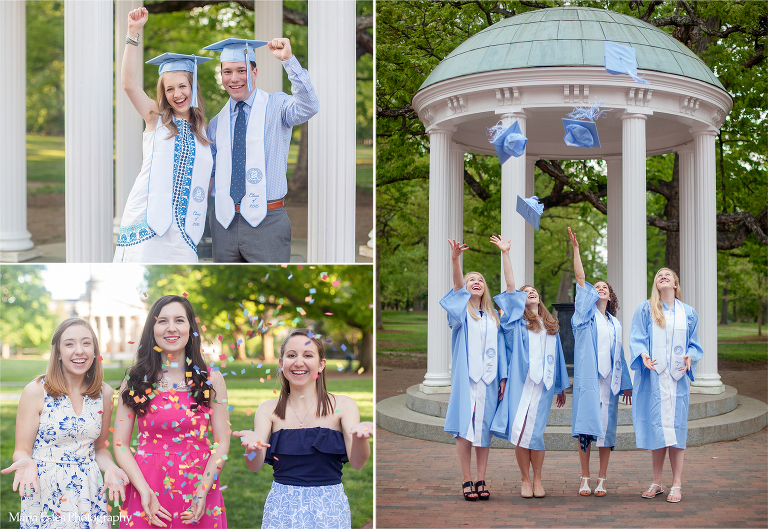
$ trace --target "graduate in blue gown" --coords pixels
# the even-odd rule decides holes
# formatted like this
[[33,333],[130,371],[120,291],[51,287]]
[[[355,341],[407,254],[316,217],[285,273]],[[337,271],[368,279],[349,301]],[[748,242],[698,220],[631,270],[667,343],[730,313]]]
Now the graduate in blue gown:
[[574,314],[572,318],[572,328],[575,340],[574,355],[574,375],[572,409],[572,436],[579,440],[579,456],[582,472],[579,494],[583,496],[591,496],[589,463],[592,442],[597,442],[600,464],[595,496],[601,497],[606,495],[605,484],[610,453],[615,445],[618,413],[619,395],[623,395],[625,404],[631,404],[632,384],[622,345],[622,325],[616,317],[619,306],[618,298],[607,281],[597,281],[594,286],[586,282],[577,239],[569,226],[568,230],[573,249],[574,272],[577,283]]
[[[508,440],[515,445],[515,453],[522,478],[521,497],[545,497],[541,474],[545,452],[543,437],[554,395],[557,395],[557,406],[562,407],[566,403],[565,390],[570,386],[559,335],[558,324],[541,301],[538,292],[531,286],[524,286],[520,291],[516,291],[512,268],[509,256],[510,241],[505,242],[499,237],[491,236],[491,242],[501,249],[507,291],[493,298],[502,310],[501,324],[508,353],[507,382],[503,398],[491,426],[492,433]],[[532,484],[530,477],[531,465],[534,475]]]
[[[452,355],[451,390],[444,429],[455,436],[458,455],[464,482],[462,486],[465,499],[469,501],[489,500],[490,493],[484,481],[491,439],[490,426],[503,392],[507,367],[505,345],[498,314],[494,307],[483,276],[477,272],[470,272],[462,276],[460,256],[468,247],[451,239],[452,263],[454,288],[440,300],[440,304],[447,311],[448,322],[452,332]],[[471,450],[474,445],[477,462],[477,481],[473,484],[471,477]]]
[[662,268],[655,275],[650,300],[642,302],[635,311],[630,332],[631,367],[634,371],[634,392],[633,419],[637,448],[652,450],[652,459],[654,482],[643,494],[643,498],[652,498],[664,492],[661,484],[662,473],[667,447],[672,470],[673,481],[667,501],[677,504],[681,499],[681,477],[686,443],[690,385],[694,378],[696,363],[702,358],[703,353],[698,336],[698,317],[693,308],[683,303],[678,276],[669,268]]

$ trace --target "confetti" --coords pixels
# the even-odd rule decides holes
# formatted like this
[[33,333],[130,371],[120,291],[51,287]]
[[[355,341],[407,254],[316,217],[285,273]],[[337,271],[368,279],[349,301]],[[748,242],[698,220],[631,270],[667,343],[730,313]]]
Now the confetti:
[[97,359],[97,360],[102,361],[103,361],[103,357],[102,356],[98,356]]
[[184,296],[182,297],[186,297],[184,298],[188,297],[188,295],[185,291],[182,295]]
[[364,367],[360,367],[357,372],[358,374],[362,374],[363,373],[365,369]]
[[162,352],[162,349],[158,346],[156,346],[152,348],[154,349],[154,350],[158,352]]
[[340,286],[340,281],[337,280],[332,283],[332,286],[336,287]]

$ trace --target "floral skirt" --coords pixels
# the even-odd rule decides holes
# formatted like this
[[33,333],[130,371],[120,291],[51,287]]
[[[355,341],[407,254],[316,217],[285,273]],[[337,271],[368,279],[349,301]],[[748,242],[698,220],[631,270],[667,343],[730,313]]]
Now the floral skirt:
[[274,481],[264,507],[262,529],[278,529],[333,528],[346,529],[351,527],[351,514],[348,500],[344,492],[342,484],[323,486],[310,486],[304,487],[280,484]]

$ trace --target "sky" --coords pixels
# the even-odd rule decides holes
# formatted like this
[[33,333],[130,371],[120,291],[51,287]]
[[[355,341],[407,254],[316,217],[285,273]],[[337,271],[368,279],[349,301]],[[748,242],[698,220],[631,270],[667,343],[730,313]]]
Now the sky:
[[46,289],[50,292],[53,300],[68,300],[77,299],[85,293],[85,284],[92,276],[107,281],[120,291],[130,290],[137,291],[143,291],[147,288],[144,276],[146,268],[140,265],[122,264],[117,265],[111,264],[47,264],[41,274]]

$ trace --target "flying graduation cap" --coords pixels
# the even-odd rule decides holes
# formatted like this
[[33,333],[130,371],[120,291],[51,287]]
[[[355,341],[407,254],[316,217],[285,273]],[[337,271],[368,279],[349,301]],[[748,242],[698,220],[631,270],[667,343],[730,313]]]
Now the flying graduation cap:
[[630,75],[635,82],[642,84],[648,84],[648,81],[637,76],[637,71],[636,50],[632,47],[620,45],[609,41],[605,41],[605,69],[611,74],[617,75],[626,74]]
[[494,146],[498,158],[501,164],[505,163],[511,156],[518,157],[524,154],[526,145],[528,140],[522,133],[517,120],[505,129],[501,121],[489,130],[489,134],[493,136],[490,141]]
[[[220,62],[239,62],[248,61],[256,62],[255,55],[252,51],[256,48],[266,45],[268,41],[253,40],[233,38],[229,38],[205,47],[204,49],[214,51],[221,51]],[[253,90],[251,82],[251,76],[247,75],[247,88],[249,92]]]
[[525,199],[518,195],[517,199],[516,210],[524,219],[538,231],[541,215],[543,214],[544,206],[536,196]]
[[146,64],[155,65],[159,66],[159,75],[171,71],[186,71],[193,74],[192,89],[192,93],[190,106],[195,108],[198,107],[197,100],[197,87],[198,83],[197,72],[197,65],[212,60],[209,58],[199,56],[171,53],[164,53],[146,62]]
[[562,118],[565,133],[564,140],[567,145],[573,147],[599,148],[601,147],[595,122],[588,121],[584,121]]

